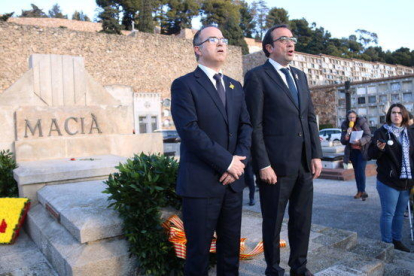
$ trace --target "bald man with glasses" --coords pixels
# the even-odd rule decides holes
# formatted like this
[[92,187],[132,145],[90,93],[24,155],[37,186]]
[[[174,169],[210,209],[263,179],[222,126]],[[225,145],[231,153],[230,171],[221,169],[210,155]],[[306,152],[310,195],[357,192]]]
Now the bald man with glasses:
[[198,65],[195,71],[179,78],[174,81],[171,88],[172,98],[171,112],[176,127],[181,139],[181,147],[180,164],[177,182],[177,194],[181,196],[183,201],[183,219],[187,242],[186,260],[184,271],[185,275],[208,276],[209,256],[209,249],[215,231],[217,235],[217,275],[238,276],[240,245],[240,239],[242,204],[242,193],[244,186],[243,173],[250,151],[252,129],[244,98],[244,94],[241,84],[237,81],[222,74],[222,67],[226,58],[228,40],[224,38],[219,28],[209,26],[199,30],[195,35],[193,42],[194,50]]
[[313,275],[306,267],[311,222],[313,193],[313,179],[319,176],[322,168],[321,161],[322,153],[318,133],[316,118],[305,73],[289,65],[293,61],[295,46],[297,40],[286,25],[276,25],[268,30],[263,40],[263,50],[268,58],[265,64],[249,71],[245,76],[245,87],[246,101],[253,127],[252,144],[252,160],[260,192],[260,199],[263,222],[262,228],[264,244],[265,258],[267,265],[265,275],[284,275],[284,269],[280,267],[280,251],[279,247],[280,233],[286,206],[289,201],[289,215],[288,232],[291,251],[289,261],[290,275]]

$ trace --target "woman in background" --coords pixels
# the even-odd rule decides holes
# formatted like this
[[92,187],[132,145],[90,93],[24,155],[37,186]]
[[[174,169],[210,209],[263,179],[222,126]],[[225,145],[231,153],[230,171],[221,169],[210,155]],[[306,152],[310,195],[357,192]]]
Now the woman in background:
[[[371,133],[367,122],[365,118],[359,117],[355,111],[351,110],[347,112],[347,116],[346,120],[342,123],[341,128],[341,143],[346,146],[344,153],[344,158],[343,163],[348,164],[350,160],[353,165],[357,189],[357,194],[353,197],[356,199],[362,198],[364,202],[368,196],[365,190],[366,182],[365,170],[367,161],[363,158],[362,150],[364,146],[368,146],[371,139]],[[353,131],[361,131],[362,129],[363,133],[362,138],[351,143],[350,138]]]
[[386,124],[375,131],[373,141],[370,146],[368,153],[370,157],[377,160],[377,190],[379,194],[381,203],[381,213],[380,224],[382,240],[388,243],[393,243],[395,249],[408,252],[410,251],[402,242],[402,230],[404,219],[404,211],[407,205],[409,198],[409,191],[413,185],[412,173],[414,170],[413,152],[414,148],[414,129],[409,126],[409,114],[405,107],[401,104],[397,103],[391,105],[386,115]]

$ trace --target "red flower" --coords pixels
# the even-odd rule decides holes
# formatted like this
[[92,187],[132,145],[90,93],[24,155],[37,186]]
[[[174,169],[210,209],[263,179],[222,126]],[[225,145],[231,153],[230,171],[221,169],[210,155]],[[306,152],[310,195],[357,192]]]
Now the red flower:
[[0,233],[4,233],[6,232],[7,224],[5,220],[6,219],[3,219],[1,224],[0,225]]

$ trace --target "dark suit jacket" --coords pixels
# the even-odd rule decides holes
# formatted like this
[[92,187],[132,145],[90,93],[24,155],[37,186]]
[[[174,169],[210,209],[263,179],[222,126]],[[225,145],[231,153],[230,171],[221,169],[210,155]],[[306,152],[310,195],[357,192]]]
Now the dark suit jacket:
[[283,176],[296,174],[302,159],[302,147],[304,142],[307,165],[310,170],[312,158],[322,158],[322,153],[318,133],[316,118],[305,73],[295,68],[291,67],[291,71],[299,93],[299,107],[295,104],[288,88],[276,70],[270,62],[266,60],[266,63],[251,70],[245,76],[245,84],[244,89],[246,96],[246,101],[253,127],[252,146],[252,152],[253,164],[256,171],[271,165],[275,171],[277,175]]
[[[248,113],[245,103],[244,93],[241,84],[237,81],[224,75],[226,95],[226,109],[221,101],[214,85],[203,71],[198,66],[195,71],[179,78],[174,81],[171,88],[172,98],[171,112],[177,130],[181,138],[180,164],[177,183],[177,193],[182,196],[189,197],[214,197],[224,193],[225,187],[219,182],[219,178],[228,168],[231,163],[233,155],[248,156],[251,144],[251,134],[252,130]],[[235,191],[240,191],[245,187],[242,178],[229,185]]]

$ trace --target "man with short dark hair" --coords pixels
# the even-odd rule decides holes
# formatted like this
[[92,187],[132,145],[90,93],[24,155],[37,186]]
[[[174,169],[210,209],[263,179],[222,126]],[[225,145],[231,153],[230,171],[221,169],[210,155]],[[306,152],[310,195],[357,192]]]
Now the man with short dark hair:
[[180,164],[177,182],[177,192],[183,199],[183,219],[187,242],[187,248],[184,275],[208,275],[209,253],[211,242],[215,230],[217,235],[217,275],[234,276],[238,274],[240,245],[240,237],[242,202],[242,193],[244,186],[243,172],[250,150],[252,129],[244,98],[244,94],[241,83],[222,74],[221,69],[227,54],[227,41],[218,28],[209,26],[202,29],[196,33],[193,43],[196,57],[199,64],[195,71],[179,78],[174,81],[171,88],[172,98],[172,116],[181,140]]
[[267,265],[265,275],[284,275],[284,270],[280,266],[280,251],[279,244],[281,227],[286,206],[289,201],[289,219],[288,228],[289,242],[291,251],[289,261],[290,275],[313,275],[306,267],[311,221],[313,194],[313,179],[319,176],[322,168],[321,161],[322,153],[318,133],[317,124],[306,76],[303,72],[289,65],[293,60],[296,40],[286,25],[277,25],[268,30],[263,40],[263,51],[269,59],[264,64],[249,71],[245,76],[245,87],[246,101],[253,127],[252,144],[252,158],[260,193],[260,200],[263,219],[263,234],[265,257]]

